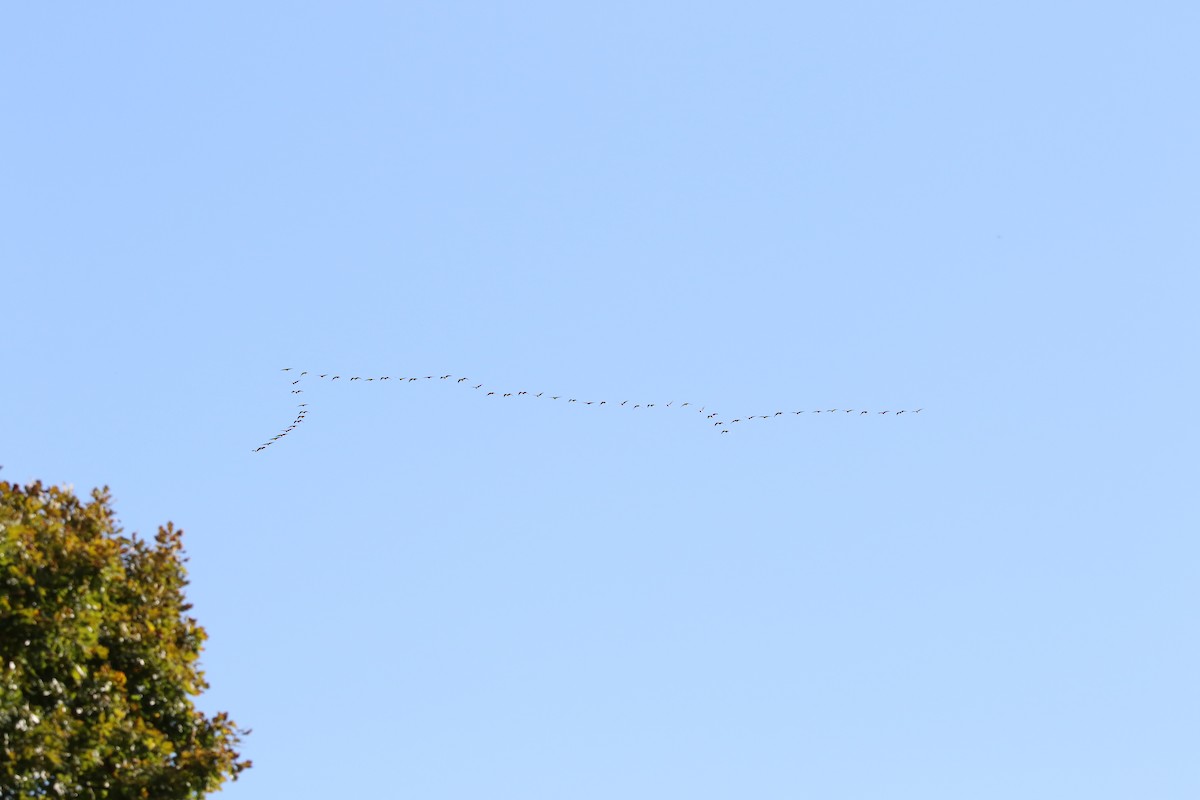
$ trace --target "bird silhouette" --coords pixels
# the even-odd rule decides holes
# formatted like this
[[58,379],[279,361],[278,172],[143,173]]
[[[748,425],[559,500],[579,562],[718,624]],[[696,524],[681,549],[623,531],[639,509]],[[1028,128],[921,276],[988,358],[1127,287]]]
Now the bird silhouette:
[[[751,415],[726,421],[717,420],[719,412],[708,413],[705,419],[712,420],[714,426],[722,428],[722,433],[729,432],[727,425],[760,419],[768,419],[781,416],[788,412],[777,411],[772,414]],[[308,403],[299,403],[300,410],[291,424],[270,440],[259,445],[253,452],[259,452],[295,430],[306,419]],[[810,412],[814,414],[843,412],[847,414],[857,413],[864,416],[874,412],[882,415],[893,414],[897,416],[907,413],[920,414],[924,408],[912,409],[872,411],[834,408],[832,409],[815,409]],[[400,381],[417,381],[420,377],[407,377],[386,375],[366,377],[354,376],[348,378],[351,382],[360,380],[373,381],[386,381],[394,379]],[[699,414],[706,414],[706,408],[702,406],[696,409],[690,401],[682,402],[670,401],[662,405],[667,408],[680,407],[691,407]],[[532,393],[526,390],[515,392],[503,392],[502,397],[523,396],[532,395],[538,398],[545,396],[544,392]],[[587,405],[606,405],[609,401],[585,401],[569,397],[568,404],[581,402]],[[632,408],[637,409],[658,407],[657,403],[633,403]],[[298,372],[297,380],[290,381],[294,387],[300,383],[300,379],[310,373],[306,370]],[[318,376],[323,379],[329,377],[333,380],[340,380],[342,376],[319,372]],[[453,379],[452,373],[439,376],[443,380]],[[486,396],[496,396],[502,394],[497,391],[488,391]],[[454,382],[463,383],[470,379],[466,377],[459,377]],[[623,407],[630,405],[630,401],[624,400],[618,404]],[[291,394],[301,394],[304,390],[292,389]],[[561,395],[549,396],[553,400],[564,399]],[[795,415],[806,413],[804,409],[791,412]],[[472,387],[479,390],[485,385],[481,383]],[[295,370],[289,367],[280,369],[286,372]],[[426,375],[424,379],[434,379],[434,375]]]
[[336,380],[340,378],[342,376],[336,376],[336,375],[330,380]]

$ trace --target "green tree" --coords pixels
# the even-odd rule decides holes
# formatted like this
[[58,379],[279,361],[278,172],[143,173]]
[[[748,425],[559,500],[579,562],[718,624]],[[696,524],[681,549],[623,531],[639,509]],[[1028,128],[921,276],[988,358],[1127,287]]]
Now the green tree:
[[183,589],[187,585],[180,531],[169,524],[159,529],[153,543],[123,536],[114,516],[107,487],[92,492],[90,502],[81,502],[72,491],[34,483],[21,488],[0,480],[0,800],[55,798],[178,800],[200,798],[250,766],[235,749],[248,731],[238,729],[224,712],[208,718],[193,707],[192,698],[208,687],[197,663],[206,633],[187,612]]

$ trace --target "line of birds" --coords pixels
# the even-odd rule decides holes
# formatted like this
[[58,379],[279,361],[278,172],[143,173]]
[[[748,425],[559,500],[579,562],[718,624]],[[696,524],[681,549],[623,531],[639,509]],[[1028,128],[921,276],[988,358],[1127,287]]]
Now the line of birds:
[[[577,403],[584,405],[623,407],[633,409],[662,407],[679,409],[690,407],[710,421],[721,415],[716,411],[705,414],[707,408],[702,406],[697,409],[692,402],[684,402],[676,405],[674,401],[666,403],[637,403],[630,405],[628,400],[617,403],[569,398],[564,395],[552,395],[547,398],[553,401],[566,398],[568,404]],[[352,376],[347,378],[347,382],[362,381],[370,382],[382,381],[413,382],[423,380],[452,380],[456,384],[470,383],[468,378],[447,374],[439,376],[430,375],[411,377],[389,376],[372,377]],[[771,414],[754,415],[728,420],[717,420],[711,423],[723,434],[731,432],[729,426],[757,419],[766,420],[788,415],[803,415],[807,410],[788,411],[777,411]],[[307,403],[300,403],[301,410],[291,424],[281,432],[253,450],[258,453],[285,437],[303,422],[307,414]],[[496,390],[484,392],[484,396],[543,398],[546,392],[531,393],[527,391],[505,392]],[[832,415],[842,413],[855,416],[871,415],[871,411],[850,409],[818,409],[807,413]],[[918,408],[911,410],[886,410],[873,413],[881,416],[891,414],[897,417],[907,413],[918,414],[924,409]],[[316,374],[316,379],[341,380],[343,376],[330,373]],[[296,387],[309,372],[301,370],[291,384]],[[484,389],[484,384],[480,383],[469,387],[475,390]],[[303,389],[292,389],[291,394],[302,394]],[[285,372],[296,372],[291,368],[281,368]]]

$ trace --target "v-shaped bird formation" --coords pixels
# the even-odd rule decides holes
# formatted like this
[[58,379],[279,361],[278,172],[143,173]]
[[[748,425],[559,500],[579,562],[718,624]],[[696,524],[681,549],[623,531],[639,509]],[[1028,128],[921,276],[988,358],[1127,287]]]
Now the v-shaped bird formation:
[[[730,418],[704,406],[690,401],[684,402],[671,401],[654,403],[584,399],[561,394],[552,395],[543,391],[533,392],[525,390],[507,391],[471,381],[468,377],[452,375],[385,376],[345,376],[328,372],[313,375],[308,379],[332,383],[342,379],[348,383],[392,381],[405,384],[424,381],[444,381],[476,392],[483,398],[519,398],[549,402],[556,402],[583,407],[621,409],[626,411],[658,409],[696,413],[709,428],[724,434],[734,430],[731,426],[758,420],[770,420],[803,415],[813,415],[861,417],[915,415],[921,413],[922,408],[913,409],[872,411],[857,409],[817,409],[779,410],[769,413]],[[255,448],[252,452],[260,452],[280,441],[298,428],[308,415],[308,402],[301,402],[295,420],[277,434]],[[292,387],[299,386],[310,372],[283,367]],[[291,388],[291,394],[296,395],[305,393],[302,388]]]

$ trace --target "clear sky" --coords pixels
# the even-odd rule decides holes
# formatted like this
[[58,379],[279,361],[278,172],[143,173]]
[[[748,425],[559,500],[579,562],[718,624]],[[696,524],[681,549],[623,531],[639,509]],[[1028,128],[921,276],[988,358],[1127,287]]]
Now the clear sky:
[[[487,800],[1189,798],[1200,796],[1197,435],[1200,6],[1193,2],[1005,2],[990,3],[397,3],[9,4],[0,14],[0,330],[0,460],[7,480],[111,486],[126,530],[149,534],[168,518],[185,529],[195,614],[210,634],[203,661],[213,688],[199,701],[254,729],[243,750],[256,766],[223,795],[231,799],[359,797]],[[453,374],[496,388],[607,402],[605,406],[488,396],[451,381],[302,383],[296,396],[283,367],[353,376]],[[684,401],[737,417],[805,409],[720,434]],[[292,420],[300,397],[311,414],[277,446],[250,453]],[[831,409],[924,409],[920,415],[812,414]],[[613,409],[624,398],[656,408]]]

